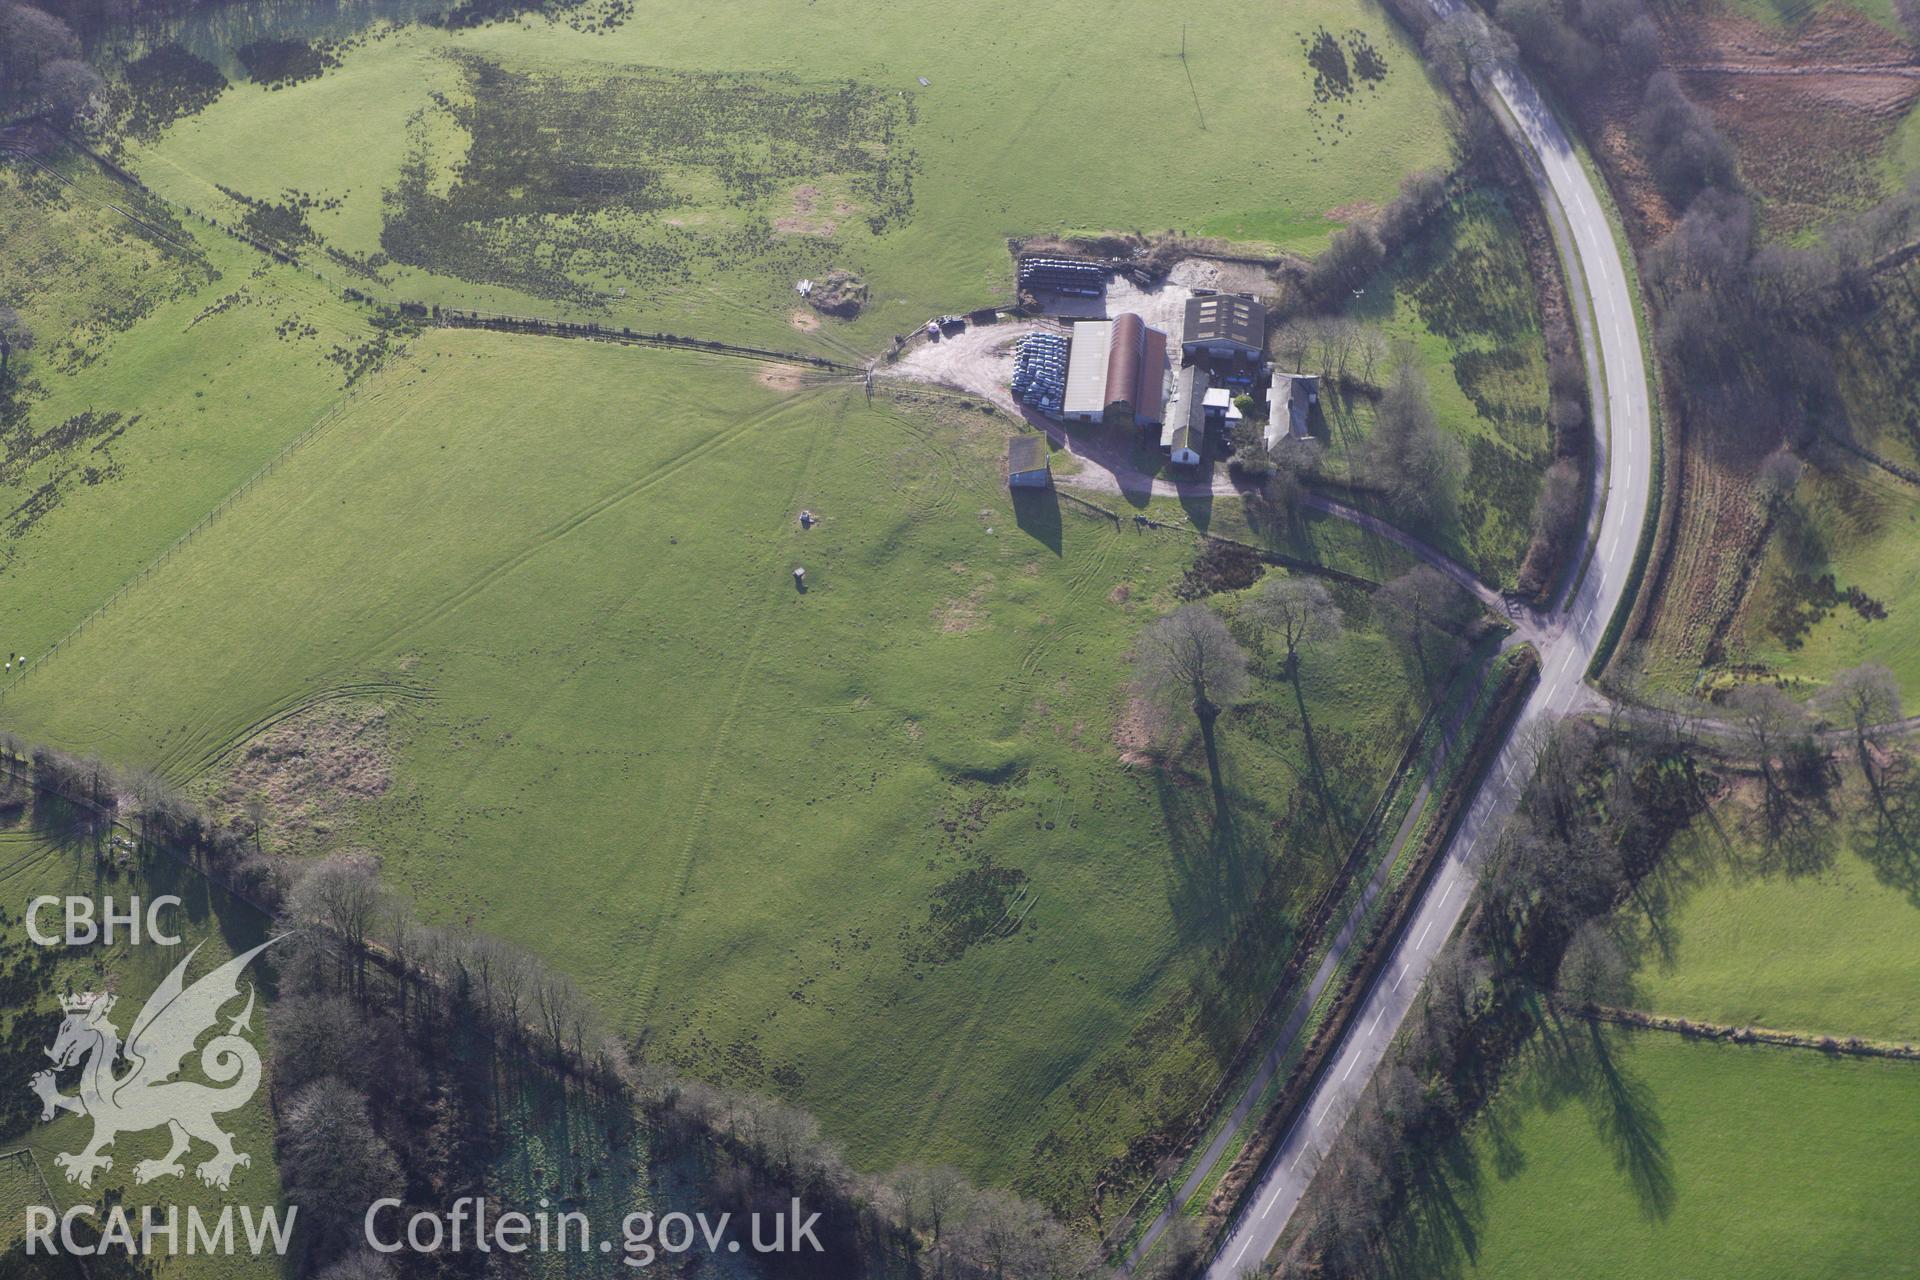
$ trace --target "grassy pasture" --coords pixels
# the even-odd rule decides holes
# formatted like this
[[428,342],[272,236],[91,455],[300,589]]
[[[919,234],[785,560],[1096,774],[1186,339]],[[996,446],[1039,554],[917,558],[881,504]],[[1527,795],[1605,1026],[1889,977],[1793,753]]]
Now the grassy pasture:
[[[1005,427],[946,401],[865,403],[855,382],[803,390],[764,386],[742,362],[583,343],[437,331],[354,391],[340,417],[7,699],[10,726],[212,786],[246,740],[288,714],[382,705],[393,752],[390,780],[334,838],[375,848],[430,914],[520,939],[570,970],[617,1020],[684,1069],[797,1097],[867,1164],[946,1157],[1082,1213],[1094,1178],[1139,1133],[1201,1097],[1295,941],[1292,922],[1321,889],[1419,715],[1412,677],[1352,592],[1352,635],[1305,664],[1299,700],[1267,657],[1257,696],[1224,724],[1236,820],[1214,832],[1196,745],[1182,744],[1165,776],[1117,760],[1126,649],[1191,559],[1189,538],[1087,515],[1051,497],[1014,509],[998,473]],[[808,533],[793,518],[805,506],[823,519]]]
[[[1788,840],[1765,841],[1749,795],[1716,807],[1677,837],[1655,876],[1611,926],[1629,954],[1637,958],[1634,1004],[1651,1011],[1720,1023],[1920,1043],[1920,846],[1906,822],[1881,820],[1858,773],[1848,769],[1844,787],[1834,797],[1835,816]],[[1904,786],[1895,793],[1896,812],[1908,801]]]
[[1891,0],[1727,0],[1727,7],[1731,10],[1774,26],[1792,28],[1802,25],[1829,8],[1851,9],[1897,32],[1900,28]]
[[[1810,469],[1802,478],[1769,544],[1739,625],[1743,657],[1817,686],[1837,670],[1869,660],[1889,665],[1899,679],[1905,700],[1920,700],[1920,567],[1912,552],[1920,534],[1920,490],[1875,468],[1846,460],[1832,469]],[[1886,612],[1875,617],[1842,598],[1855,587]],[[1829,592],[1820,582],[1832,573],[1836,590]]]
[[1826,1057],[1816,1052],[1693,1042],[1666,1033],[1601,1031],[1573,1022],[1537,1038],[1473,1135],[1439,1161],[1417,1225],[1391,1241],[1398,1276],[1686,1278],[1706,1274],[1732,1278],[1912,1276],[1920,1253],[1920,1225],[1906,1209],[1920,1192],[1910,1149],[1920,1137],[1920,1072],[1912,1064]]
[[[1842,667],[1873,659],[1894,669],[1909,703],[1920,698],[1920,573],[1911,552],[1920,524],[1920,489],[1889,471],[1830,446],[1808,467],[1774,521],[1762,561],[1727,648],[1733,660],[1759,663],[1814,686]],[[1920,371],[1920,346],[1914,339],[1916,317],[1920,317],[1920,274],[1910,268],[1883,278],[1877,312],[1843,336],[1836,363],[1851,434],[1858,444],[1898,468],[1920,471],[1920,401],[1912,389]],[[1865,595],[1864,610],[1845,599],[1851,588]],[[1822,582],[1831,574],[1832,591]]]
[[[716,14],[651,2],[614,30],[591,35],[540,17],[465,31],[380,27],[323,75],[279,90],[238,82],[208,107],[130,152],[145,180],[190,207],[245,212],[222,188],[267,203],[305,193],[311,232],[391,284],[392,296],[501,309],[594,311],[618,322],[741,338],[871,348],[929,315],[1008,298],[1007,236],[1066,229],[1201,229],[1287,249],[1316,250],[1352,208],[1389,197],[1402,173],[1447,161],[1446,114],[1411,49],[1381,11],[1346,0],[1318,0],[1278,9],[1244,1],[1186,16],[1124,5],[1097,13],[1002,3],[958,8],[925,0],[887,6],[836,0],[803,8],[756,0]],[[793,282],[833,264],[862,271],[874,300],[861,320],[803,336],[789,328]],[[742,100],[762,105],[779,143],[765,150],[731,119]],[[1336,66],[1311,38],[1324,29],[1339,53]]]
[[[1528,547],[1533,507],[1550,454],[1546,358],[1538,302],[1513,215],[1498,189],[1478,189],[1456,199],[1370,282],[1349,311],[1356,320],[1382,328],[1392,346],[1410,352],[1425,375],[1437,419],[1461,444],[1467,464],[1457,519],[1450,527],[1429,532],[1437,544],[1492,583],[1512,586]],[[1372,403],[1329,396],[1325,399],[1332,438],[1328,461],[1334,475],[1348,474],[1372,426]],[[1391,353],[1373,375],[1382,382],[1391,377]]]
[[[272,1069],[249,1105],[217,1118],[252,1163],[235,1170],[229,1190],[205,1187],[193,1169],[209,1152],[198,1143],[184,1159],[186,1175],[138,1185],[133,1177],[136,1161],[164,1156],[169,1144],[166,1128],[120,1135],[109,1150],[114,1167],[96,1174],[90,1189],[69,1182],[53,1160],[58,1153],[81,1150],[92,1134],[92,1121],[66,1112],[49,1124],[39,1123],[39,1103],[27,1093],[26,1074],[47,1064],[39,1051],[50,1044],[61,1017],[57,997],[66,991],[111,990],[119,999],[111,1018],[124,1037],[149,994],[194,945],[202,948],[186,974],[189,982],[268,937],[265,918],[177,864],[157,856],[142,863],[102,868],[95,860],[93,838],[74,839],[69,818],[54,805],[42,804],[0,826],[0,887],[4,887],[6,947],[0,958],[10,996],[0,1016],[7,1023],[9,1065],[19,1071],[0,1135],[0,1151],[31,1151],[47,1184],[45,1190],[19,1157],[0,1163],[0,1209],[7,1223],[4,1244],[19,1238],[27,1205],[52,1205],[58,1213],[75,1204],[124,1204],[137,1228],[140,1206],[196,1206],[211,1219],[224,1205],[271,1206],[281,1201],[272,1122],[267,1103]],[[181,948],[126,944],[42,951],[27,936],[21,919],[27,901],[40,894],[112,897],[122,910],[131,894],[147,900],[164,892],[178,895],[184,904],[167,921],[184,938]],[[179,1273],[208,1278],[280,1276],[283,1270],[277,1257],[199,1256],[179,1266]],[[251,1017],[251,1038],[265,1058],[267,991],[262,990]],[[198,1058],[192,1057],[182,1075],[198,1079]],[[42,915],[42,926],[58,929],[57,912]],[[238,999],[223,1012],[228,1019],[241,1011]]]
[[[1221,725],[1235,822],[1214,829],[1196,743],[1176,742],[1165,773],[1127,764],[1126,648],[1192,559],[1190,538],[1088,515],[1051,497],[1013,507],[998,474],[1006,428],[949,402],[755,379],[751,365],[603,346],[434,331],[403,353],[325,284],[158,210],[70,160],[78,196],[0,168],[0,274],[44,340],[24,369],[32,394],[8,416],[4,647],[37,656],[0,708],[5,727],[164,770],[210,796],[264,732],[379,709],[382,741],[365,800],[298,846],[367,845],[437,919],[477,921],[557,960],[652,1051],[691,1071],[796,1097],[866,1164],[949,1158],[1081,1216],[1099,1179],[1124,1201],[1142,1178],[1127,1143],[1191,1110],[1237,1043],[1420,713],[1417,689],[1354,591],[1347,639],[1307,660],[1297,691],[1264,654],[1256,694]],[[171,104],[210,103],[128,150],[143,178],[172,200],[289,244],[340,281],[431,302],[556,311],[776,345],[871,349],[929,312],[1006,297],[1005,237],[1042,230],[1183,227],[1311,251],[1355,208],[1448,154],[1443,107],[1382,13],[1334,0],[1279,11],[1243,2],[1178,24],[1143,10],[1108,13],[1091,41],[1081,12],[827,3],[795,11],[763,1],[719,15],[656,6],[605,36],[533,19],[465,32],[385,29],[332,50],[342,65],[284,87],[200,85]],[[42,651],[314,422],[321,432],[53,659]],[[794,331],[792,280],[831,264],[863,271],[875,305],[855,324]],[[1339,523],[1307,520],[1269,537],[1379,578],[1404,560]],[[1238,534],[1237,501],[1152,507],[1151,514]],[[1367,74],[1330,80],[1321,24]],[[720,100],[757,102],[752,128],[714,118]],[[162,234],[136,231],[106,201],[145,209]],[[562,123],[593,146],[548,147]],[[747,140],[799,120],[763,153]]]
[[[196,223],[180,224],[85,163],[69,157],[53,164],[74,186],[22,165],[0,166],[0,293],[16,305],[40,341],[32,353],[15,359],[15,381],[0,416],[0,647],[36,658],[329,407],[380,339],[365,310],[344,303],[308,274],[277,265]],[[151,231],[108,207],[109,202],[133,212]]]

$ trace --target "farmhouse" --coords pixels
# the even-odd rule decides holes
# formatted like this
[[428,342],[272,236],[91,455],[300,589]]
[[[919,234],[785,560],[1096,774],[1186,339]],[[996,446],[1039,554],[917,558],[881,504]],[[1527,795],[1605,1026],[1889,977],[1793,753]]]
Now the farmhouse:
[[1311,431],[1311,411],[1319,396],[1317,375],[1282,372],[1276,369],[1273,373],[1269,401],[1269,417],[1264,436],[1265,442],[1271,450],[1285,434],[1303,440],[1309,438]]
[[1135,313],[1123,313],[1111,320],[1078,322],[1073,329],[1061,413],[1070,420],[1146,426],[1159,425],[1164,419],[1167,336],[1164,331],[1146,325]]
[[1044,437],[1036,434],[1023,434],[1012,437],[1008,443],[1008,483],[1011,488],[1045,488],[1051,485],[1050,465]]
[[1244,358],[1255,361],[1261,358],[1265,345],[1265,309],[1256,299],[1244,295],[1224,294],[1198,294],[1186,302],[1182,342],[1183,358],[1190,360],[1203,356],[1218,359]]

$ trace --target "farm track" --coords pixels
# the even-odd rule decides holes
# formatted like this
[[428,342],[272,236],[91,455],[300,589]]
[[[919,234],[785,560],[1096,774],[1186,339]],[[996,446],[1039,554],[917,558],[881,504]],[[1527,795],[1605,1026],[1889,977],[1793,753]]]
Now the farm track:
[[[706,761],[699,794],[686,821],[686,833],[661,900],[661,910],[651,938],[646,941],[643,964],[633,989],[640,994],[638,1022],[650,1026],[654,1016],[665,957],[679,918],[678,904],[689,888],[714,804],[714,795],[723,771],[723,756],[734,726],[738,723],[749,689],[753,687],[752,675],[764,650],[767,631],[775,622],[775,609],[762,606],[737,664],[734,684],[724,713],[705,741]],[[783,521],[810,487],[824,437],[838,441],[839,433],[814,424],[806,456],[781,512],[775,518]],[[770,572],[785,559],[777,547],[763,558],[763,572]]]
[[385,652],[417,630],[441,620],[584,525],[633,498],[639,497],[698,461],[764,426],[764,422],[748,420],[711,436],[679,456],[674,462],[631,480],[552,523],[517,550],[499,560],[449,596],[362,648],[362,656],[370,658]]

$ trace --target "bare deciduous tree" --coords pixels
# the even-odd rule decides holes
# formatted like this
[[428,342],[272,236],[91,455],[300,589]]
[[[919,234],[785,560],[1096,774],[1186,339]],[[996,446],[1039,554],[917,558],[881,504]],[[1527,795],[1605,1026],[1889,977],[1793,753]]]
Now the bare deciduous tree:
[[393,1193],[402,1181],[391,1151],[372,1127],[364,1097],[350,1085],[332,1076],[304,1085],[287,1104],[280,1128],[282,1177],[289,1199],[301,1207],[301,1218],[322,1258],[332,1257],[360,1242],[366,1206],[373,1200]]
[[1326,643],[1337,639],[1342,631],[1341,613],[1324,583],[1314,577],[1269,575],[1249,607],[1253,619],[1280,638],[1284,647],[1288,674],[1295,674],[1300,649],[1306,645]]
[[1461,631],[1474,614],[1475,602],[1456,584],[1433,567],[1422,565],[1387,583],[1378,594],[1388,632],[1414,656],[1423,684],[1431,695],[1443,687],[1468,649]]
[[308,994],[280,998],[270,1011],[268,1022],[273,1051],[275,1089],[296,1092],[315,1079],[334,1077],[364,1088],[371,1057],[364,1018],[354,1004],[343,996],[331,994]]
[[1477,11],[1463,6],[1429,30],[1423,46],[1428,62],[1441,77],[1457,87],[1465,85],[1472,74],[1492,68],[1517,56],[1517,48],[1511,36],[1491,24]]
[[1881,776],[1873,757],[1903,714],[1898,683],[1890,669],[1875,661],[1840,671],[1819,698],[1822,707],[1835,715],[1852,734],[1858,763],[1878,802],[1881,798]]
[[1580,1008],[1619,1003],[1626,997],[1630,967],[1627,957],[1611,934],[1595,921],[1588,921],[1576,931],[1561,959],[1556,984],[1561,997]]
[[1146,702],[1165,711],[1190,710],[1199,724],[1218,815],[1224,817],[1225,793],[1215,734],[1215,723],[1222,710],[1244,695],[1248,683],[1246,655],[1217,615],[1203,604],[1188,604],[1148,626],[1137,646],[1134,688]]
[[913,1164],[904,1167],[894,1176],[893,1183],[899,1198],[902,1224],[912,1236],[927,1236],[927,1248],[938,1264],[944,1261],[942,1245],[951,1224],[965,1214],[974,1189],[963,1174],[953,1166]]
[[345,948],[343,961],[351,975],[354,995],[365,997],[366,946],[375,929],[386,919],[392,905],[378,881],[376,864],[364,854],[342,853],[329,856],[313,864],[299,877],[289,898],[289,914],[296,924],[318,926],[334,936]]
[[1436,520],[1452,509],[1465,459],[1459,443],[1441,430],[1428,397],[1425,382],[1413,358],[1403,356],[1378,404],[1373,431],[1367,439],[1361,466],[1368,481],[1381,490],[1395,509],[1419,520]]
[[1806,731],[1807,717],[1802,706],[1775,685],[1749,684],[1734,689],[1727,698],[1727,706],[1733,723],[1754,757],[1763,782],[1770,818],[1777,819],[1786,796],[1776,764],[1788,749],[1793,738]]

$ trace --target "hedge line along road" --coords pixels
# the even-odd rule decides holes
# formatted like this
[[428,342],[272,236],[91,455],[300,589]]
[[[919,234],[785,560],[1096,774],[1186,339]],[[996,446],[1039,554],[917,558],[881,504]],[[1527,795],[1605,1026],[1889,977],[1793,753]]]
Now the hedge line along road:
[[[1525,73],[1509,65],[1479,78],[1481,91],[1520,146],[1543,196],[1580,319],[1580,337],[1593,391],[1595,454],[1605,478],[1600,518],[1585,571],[1537,639],[1542,661],[1540,682],[1514,724],[1400,938],[1299,1112],[1273,1153],[1208,1271],[1209,1280],[1230,1280],[1259,1266],[1272,1251],[1316,1170],[1409,1011],[1432,963],[1464,912],[1472,892],[1477,857],[1490,851],[1533,770],[1539,726],[1583,705],[1585,673],[1616,611],[1631,606],[1626,594],[1652,495],[1654,428],[1631,279],[1605,206],[1565,133]],[[1428,0],[1442,19],[1460,10],[1459,0]]]

